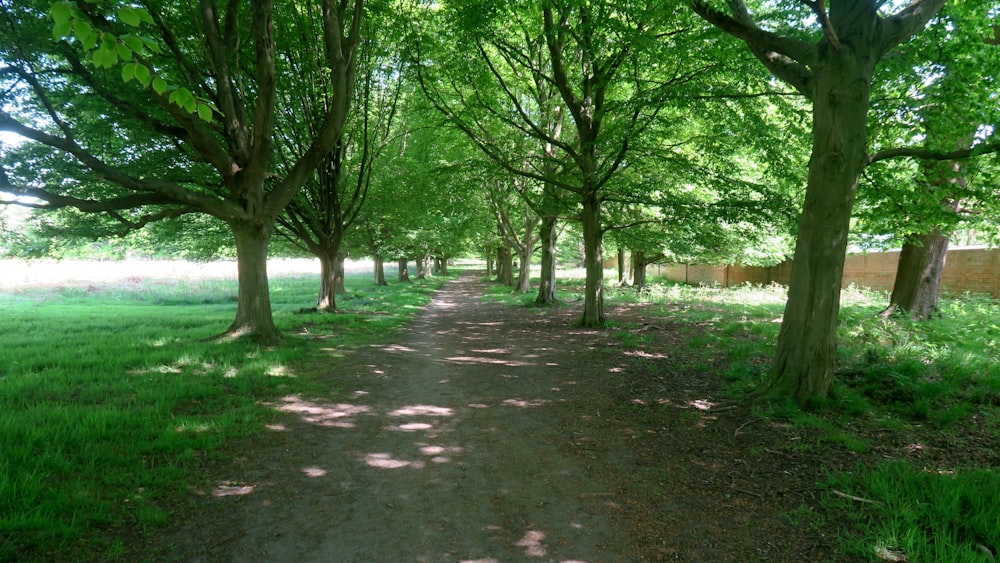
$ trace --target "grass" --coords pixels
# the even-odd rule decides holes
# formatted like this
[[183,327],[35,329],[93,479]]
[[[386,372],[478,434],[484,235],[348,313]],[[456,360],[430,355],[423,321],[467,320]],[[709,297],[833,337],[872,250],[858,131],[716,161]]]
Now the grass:
[[0,560],[37,561],[120,558],[124,547],[115,537],[125,529],[145,531],[164,525],[204,465],[221,459],[221,448],[230,439],[259,432],[275,413],[260,403],[289,394],[328,396],[336,391],[298,367],[311,358],[341,356],[366,343],[387,337],[427,302],[438,281],[373,287],[365,275],[347,279],[349,293],[338,301],[344,315],[300,314],[296,312],[314,302],[318,281],[314,275],[272,278],[271,293],[276,324],[288,335],[281,346],[266,349],[243,341],[213,342],[208,338],[223,331],[235,312],[235,282],[155,279],[79,287],[11,289],[0,294],[0,333],[5,334],[0,360]]
[[[878,315],[888,301],[887,294],[849,286],[843,292],[838,340],[840,365],[831,397],[805,412],[792,403],[756,405],[757,416],[782,419],[820,435],[816,443],[799,446],[824,452],[832,446],[853,455],[871,451],[871,429],[933,434],[961,449],[960,434],[968,431],[996,437],[1000,427],[1000,301],[977,295],[944,295],[939,312],[931,321],[916,322],[900,317],[884,319]],[[851,560],[899,560],[944,562],[985,561],[1000,557],[1000,474],[996,473],[995,458],[972,462],[959,455],[953,466],[928,468],[905,460],[887,459],[832,475],[825,485],[878,503],[862,503],[827,494],[823,510],[831,514],[845,514],[857,524],[857,532],[845,532],[842,549]],[[606,281],[606,305],[643,302],[648,313],[659,314],[678,326],[697,327],[687,338],[688,354],[725,358],[722,374],[730,399],[741,399],[762,381],[773,354],[785,301],[785,288],[775,286],[699,287],[653,282],[641,294]],[[616,324],[612,315],[608,327],[625,348],[645,345],[640,335]],[[788,516],[789,520],[811,526],[835,520],[804,506]],[[576,301],[582,291],[581,279],[561,277],[562,299]],[[527,297],[506,298],[523,305],[531,303]],[[499,288],[492,299],[504,299]]]

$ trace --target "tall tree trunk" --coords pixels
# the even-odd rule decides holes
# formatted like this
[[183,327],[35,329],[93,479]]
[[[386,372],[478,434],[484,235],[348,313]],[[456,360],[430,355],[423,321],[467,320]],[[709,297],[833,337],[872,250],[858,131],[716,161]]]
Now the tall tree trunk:
[[618,282],[620,286],[624,286],[628,285],[627,271],[628,272],[626,261],[626,250],[623,245],[619,244],[617,248],[617,258]]
[[487,250],[485,253],[486,267],[486,277],[492,277],[494,272],[493,273],[494,267],[494,262],[493,255],[491,251]]
[[516,283],[514,285],[516,294],[526,294],[530,289],[531,257],[533,253],[533,249],[530,242],[527,242],[518,248],[518,257],[519,269]]
[[513,257],[513,253],[510,247],[504,246],[499,247],[498,268],[498,281],[506,286],[514,286]]
[[426,279],[427,275],[426,268],[426,256],[420,255],[415,258],[416,270],[416,276],[418,280]]
[[585,328],[598,328],[605,324],[603,285],[604,281],[601,215],[600,202],[597,191],[587,189],[584,193],[581,215],[584,249],[584,263],[586,275],[586,282],[583,312],[578,325]]
[[377,286],[384,286],[388,285],[385,277],[384,262],[384,258],[380,253],[376,253],[373,258],[374,264],[374,284]]
[[[889,305],[882,315],[887,316],[897,311],[905,311],[915,320],[927,320],[937,309],[941,280],[949,243],[948,235],[952,229],[961,208],[961,190],[967,187],[964,165],[953,161],[924,161],[921,166],[922,176],[917,178],[919,183],[934,188],[936,192],[953,185],[954,191],[941,201],[947,219],[939,222],[938,226],[925,233],[915,234],[907,237],[901,251]],[[927,141],[947,145],[949,135],[955,132],[940,125],[940,110],[928,108],[924,113]],[[955,144],[960,148],[969,148],[973,141],[970,136]]]
[[543,217],[539,233],[541,248],[541,265],[539,289],[537,296],[534,302],[534,306],[548,306],[557,304],[556,283],[557,223],[557,217]]
[[503,245],[499,245],[496,249],[496,276],[495,281],[500,283],[504,282],[506,274],[504,271],[505,259],[505,254],[507,254],[507,249]]
[[336,294],[342,295],[346,294],[345,280],[346,276],[346,266],[345,268],[346,257],[343,253],[337,252],[334,262],[335,266],[335,284],[334,289]]
[[398,258],[398,282],[411,282],[409,275],[408,268],[408,258]]
[[647,283],[646,270],[647,264],[645,254],[643,251],[633,250],[632,255],[632,266],[634,278],[633,279],[633,288],[639,291],[645,288]]
[[826,397],[832,385],[836,362],[836,337],[842,276],[847,247],[849,226],[858,180],[867,160],[866,123],[875,53],[855,52],[848,42],[856,40],[859,45],[865,45],[867,37],[853,37],[847,33],[865,33],[845,26],[842,49],[827,49],[826,55],[814,70],[813,127],[813,142],[804,207],[796,245],[787,301],[777,345],[776,358],[758,394],[767,398],[794,398],[801,404]]
[[907,240],[901,251],[889,306],[883,314],[887,315],[897,311],[905,311],[916,320],[926,320],[936,311],[940,290],[941,279],[949,242],[948,237],[935,230],[928,234],[915,236]]
[[[318,312],[328,312],[333,313],[338,312],[336,301],[338,279],[337,256],[328,252],[320,252],[318,255],[321,267],[320,288],[316,307]],[[342,273],[340,275],[340,283],[342,286]]]
[[243,221],[232,221],[230,226],[234,236],[237,250],[238,288],[237,310],[235,320],[223,336],[237,338],[246,336],[268,345],[280,342],[280,334],[273,321],[269,292],[267,269],[267,259],[269,239],[273,228],[272,224],[265,225]]
[[437,271],[443,276],[448,276],[448,257],[437,257],[436,260],[437,267]]

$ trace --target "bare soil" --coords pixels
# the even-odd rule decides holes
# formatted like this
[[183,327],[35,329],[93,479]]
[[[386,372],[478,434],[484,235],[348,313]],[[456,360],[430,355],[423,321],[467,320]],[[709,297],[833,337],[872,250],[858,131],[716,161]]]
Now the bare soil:
[[848,467],[859,460],[841,449],[795,448],[810,437],[787,425],[753,416],[748,406],[720,400],[722,384],[716,374],[725,359],[698,353],[686,344],[696,327],[673,325],[635,305],[607,311],[618,324],[651,336],[641,347],[624,347],[613,331],[574,329],[579,310],[571,305],[542,311],[482,301],[485,284],[473,273],[446,284],[406,331],[390,343],[298,367],[318,373],[340,392],[324,398],[288,396],[273,405],[283,416],[261,436],[235,445],[232,461],[210,467],[183,521],[135,546],[128,559],[157,561],[434,562],[583,561],[589,563],[643,561],[838,561],[834,538],[843,524],[827,519],[822,526],[794,515],[816,505],[826,468]]

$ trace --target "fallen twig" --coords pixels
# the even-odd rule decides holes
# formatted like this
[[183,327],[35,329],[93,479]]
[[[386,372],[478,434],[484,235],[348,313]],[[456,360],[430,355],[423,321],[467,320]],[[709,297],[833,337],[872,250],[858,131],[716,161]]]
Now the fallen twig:
[[868,499],[848,494],[841,491],[835,489],[831,489],[832,493],[843,498],[859,502],[880,505],[884,504],[881,501]]
[[742,424],[736,429],[734,433],[734,437],[738,436],[741,430],[748,425],[754,422],[756,422],[764,419],[757,418],[756,419],[752,419]]
[[731,487],[732,490],[745,494],[749,495],[754,496],[762,500],[766,500],[765,499],[764,495],[757,492],[741,488],[735,487]]

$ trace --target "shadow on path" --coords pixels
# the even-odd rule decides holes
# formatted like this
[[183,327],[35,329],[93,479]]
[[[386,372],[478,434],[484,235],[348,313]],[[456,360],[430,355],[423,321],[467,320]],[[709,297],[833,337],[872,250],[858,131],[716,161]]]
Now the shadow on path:
[[617,562],[636,560],[627,534],[617,530],[607,513],[616,509],[612,494],[591,476],[583,458],[566,453],[559,446],[572,438],[573,430],[552,410],[569,406],[566,390],[598,367],[578,366],[586,347],[565,311],[538,315],[532,310],[481,302],[483,287],[472,273],[445,284],[405,333],[387,345],[366,349],[329,365],[331,381],[349,392],[329,402],[288,395],[272,406],[286,415],[232,465],[212,489],[200,491],[205,515],[167,534],[156,559],[192,561],[427,561],[504,562],[508,561]]

